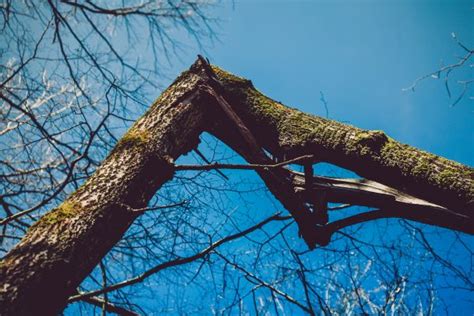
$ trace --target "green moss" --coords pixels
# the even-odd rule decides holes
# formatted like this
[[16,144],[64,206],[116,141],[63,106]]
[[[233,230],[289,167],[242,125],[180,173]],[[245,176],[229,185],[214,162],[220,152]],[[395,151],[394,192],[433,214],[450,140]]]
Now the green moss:
[[[232,74],[215,66],[211,67],[221,84],[226,98],[243,118],[248,118],[251,126],[259,137],[265,137],[265,143],[286,151],[304,149],[308,147],[312,150],[322,148],[330,153],[325,155],[338,157],[342,154],[349,158],[347,165],[353,165],[354,169],[358,169],[361,175],[384,178],[384,175],[374,175],[369,168],[359,167],[357,161],[365,163],[375,163],[382,172],[388,172],[403,180],[409,179],[425,187],[413,188],[413,192],[426,192],[428,188],[450,189],[459,192],[458,197],[467,196],[474,196],[474,187],[472,181],[474,174],[473,169],[398,142],[390,138],[382,131],[376,131],[364,130],[323,118],[309,115],[285,106],[279,102],[269,98],[256,89],[250,81]],[[266,132],[269,130],[275,132],[271,134]],[[399,178],[393,180],[396,185]]]
[[80,204],[76,202],[67,200],[56,208],[46,214],[31,227],[36,227],[49,226],[75,216],[80,212],[81,208]]
[[431,166],[430,162],[426,159],[419,159],[418,162],[413,168],[411,173],[416,176],[419,177],[423,177],[427,175],[430,172]]
[[[234,75],[215,66],[211,66],[213,71],[223,86],[229,100],[233,101],[232,105],[241,110],[245,116],[247,111],[255,121],[255,126],[264,130],[263,126],[273,125],[272,128],[278,132],[278,142],[280,146],[305,146],[306,143],[317,144],[327,149],[340,150],[351,156],[369,158],[374,161],[378,161],[388,167],[397,167],[405,175],[412,175],[421,180],[444,186],[443,183],[456,182],[456,177],[472,177],[472,168],[463,169],[461,165],[445,159],[397,142],[386,135],[383,131],[375,130],[363,130],[320,117],[311,116],[294,109],[285,106],[279,102],[267,97],[255,88],[251,81]],[[454,171],[438,172],[440,166]]]
[[388,138],[383,131],[373,130],[375,131],[365,131],[361,132],[356,135],[356,142],[361,145],[364,146],[371,147],[369,148],[375,150],[379,151],[388,140]]
[[[383,131],[373,130],[362,130],[355,128],[349,128],[346,126],[341,126],[335,131],[331,131],[332,137],[330,141],[339,145],[340,145],[347,154],[354,155],[358,157],[366,156],[379,157],[387,150],[390,145],[390,140]],[[330,123],[334,125],[338,123]]]
[[440,183],[441,184],[445,184],[452,183],[454,178],[455,179],[460,175],[457,173],[452,171],[452,170],[447,169],[445,170],[444,170],[438,174],[438,179]]
[[[287,106],[266,96],[256,89],[255,89],[250,81],[233,75],[216,67],[212,67],[214,71],[223,85],[231,100],[237,100],[248,107],[248,110],[255,119],[258,126],[268,125],[272,125],[279,133],[278,137],[280,146],[295,146],[300,147],[309,142],[314,142],[317,138],[317,142],[326,147],[337,147],[342,142],[346,135],[348,129],[344,129],[342,124],[336,122],[328,119],[312,116]],[[234,105],[238,106],[237,101]]]
[[[468,178],[472,179],[474,175],[474,173],[471,168],[470,171],[468,167],[464,169],[446,169],[441,172],[438,174],[436,179],[439,185],[443,187],[450,188],[456,184],[458,183],[459,179],[464,179]],[[474,187],[471,185],[469,189],[470,194],[474,196]]]
[[214,65],[211,65],[212,70],[217,76],[221,82],[222,84],[226,85],[229,83],[236,84],[241,84],[245,85],[252,86],[252,84],[250,80],[240,77],[239,77],[224,70]]
[[122,149],[126,148],[143,146],[144,145],[148,142],[149,138],[149,133],[146,131],[140,130],[133,128],[127,132],[119,141],[115,147],[113,151],[115,152]]
[[120,141],[120,143],[125,144],[143,144],[147,142],[149,136],[147,131],[141,131],[136,129],[132,129],[124,135]]
[[421,179],[421,181],[424,181],[429,179],[432,172],[433,172],[433,168],[431,164],[425,160],[423,159],[412,158],[408,157],[405,161],[403,161],[404,165],[409,164],[414,161],[414,165],[411,166],[413,167],[406,167],[403,169],[401,169],[404,175],[411,176],[409,177],[413,176],[413,180],[417,181],[417,180]]

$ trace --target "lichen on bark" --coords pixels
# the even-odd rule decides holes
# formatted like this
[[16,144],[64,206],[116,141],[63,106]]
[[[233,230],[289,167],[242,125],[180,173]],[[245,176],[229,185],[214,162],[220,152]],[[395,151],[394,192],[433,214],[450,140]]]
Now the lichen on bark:
[[80,204],[76,201],[70,200],[66,200],[61,204],[57,207],[47,213],[37,221],[34,225],[29,228],[31,229],[29,230],[39,228],[37,227],[52,225],[57,223],[74,217],[78,215],[82,209]]
[[31,227],[21,241],[2,259],[0,267],[0,278],[3,284],[0,288],[0,306],[4,315],[56,315],[66,306],[68,297],[74,293],[81,282],[121,237],[139,213],[130,211],[125,205],[135,208],[145,207],[147,203],[162,184],[172,178],[174,171],[171,161],[191,149],[196,144],[204,123],[202,110],[192,100],[196,97],[195,93],[202,79],[192,72],[188,72],[166,90],[144,115],[131,128],[92,176],[62,204],[44,215],[37,223]]
[[150,137],[149,133],[146,131],[135,129],[131,129],[120,139],[116,146],[116,148],[121,148],[131,146],[139,146],[145,144]]
[[289,158],[304,154],[313,154],[320,160],[335,164],[355,172],[363,177],[377,181],[414,195],[469,215],[474,211],[474,173],[472,168],[398,142],[388,136],[384,132],[375,130],[365,130],[320,117],[310,115],[284,105],[264,95],[253,86],[252,82],[229,73],[215,66],[211,66],[222,88],[223,94],[256,137],[260,145],[277,157],[283,155]]
[[[218,83],[212,82],[205,76],[210,67],[198,61],[175,81],[134,125],[88,181],[60,206],[48,213],[33,226],[19,244],[5,256],[0,266],[0,273],[4,285],[0,292],[5,315],[58,314],[67,303],[67,298],[74,293],[81,282],[120,238],[138,215],[119,205],[125,204],[136,208],[144,207],[161,185],[173,177],[174,170],[171,161],[195,147],[201,134],[210,122],[228,119],[219,110],[206,108],[203,103],[213,103],[212,96],[224,99],[262,148],[276,156],[285,155],[288,159],[305,154],[313,154],[319,161],[326,161],[354,171],[366,178],[375,180],[435,203],[461,211],[472,221],[473,169],[397,142],[380,131],[368,131],[327,119],[306,114],[269,98],[253,87],[252,81],[235,76],[217,67],[211,69]],[[222,126],[230,134],[235,134],[235,126]],[[218,89],[211,94],[209,89]],[[286,193],[286,187],[279,192]]]

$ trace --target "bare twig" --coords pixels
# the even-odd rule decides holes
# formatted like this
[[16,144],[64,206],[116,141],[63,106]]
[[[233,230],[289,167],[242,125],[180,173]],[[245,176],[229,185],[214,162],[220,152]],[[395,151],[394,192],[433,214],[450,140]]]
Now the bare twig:
[[109,286],[105,288],[75,295],[69,298],[69,302],[81,300],[106,293],[117,290],[126,286],[141,282],[148,277],[165,269],[172,267],[189,263],[195,261],[204,257],[223,244],[242,237],[261,228],[270,222],[289,219],[286,217],[281,217],[278,213],[269,217],[255,225],[232,235],[230,235],[213,243],[208,247],[200,252],[188,257],[180,258],[163,263],[156,266],[133,278]]
[[253,170],[258,169],[268,169],[279,168],[287,165],[292,164],[300,163],[304,161],[312,160],[315,157],[312,155],[304,155],[299,157],[284,161],[279,163],[271,164],[231,164],[215,163],[204,165],[176,165],[174,169],[178,171],[189,170],[202,170],[225,169]]

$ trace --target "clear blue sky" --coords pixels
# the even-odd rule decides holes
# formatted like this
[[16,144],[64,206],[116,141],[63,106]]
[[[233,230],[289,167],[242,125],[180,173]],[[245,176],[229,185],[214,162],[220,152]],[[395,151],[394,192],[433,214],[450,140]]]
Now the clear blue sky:
[[[442,81],[429,79],[420,83],[415,92],[402,91],[417,78],[439,68],[442,64],[454,63],[463,52],[451,38],[453,32],[468,46],[474,46],[474,13],[472,1],[388,1],[236,1],[232,4],[221,4],[214,12],[222,21],[216,31],[221,41],[207,44],[205,52],[189,45],[181,62],[173,62],[169,82],[193,63],[198,53],[206,55],[212,63],[236,74],[252,80],[255,86],[270,97],[309,113],[325,116],[326,112],[320,98],[320,90],[324,93],[328,106],[330,118],[346,122],[362,128],[383,130],[397,140],[472,166],[474,162],[473,100],[468,98],[474,95],[472,90],[454,107],[449,106],[452,101],[448,97]],[[446,299],[456,305],[449,308],[456,314],[471,315],[473,306],[463,305],[457,294],[444,293]],[[187,290],[181,288],[175,296],[198,298],[197,303],[206,304],[204,289],[197,287]],[[473,78],[473,69],[464,68],[452,79],[453,94],[457,96],[456,80]],[[273,213],[275,209],[265,200],[254,205]],[[165,287],[154,292],[161,298],[170,290]],[[152,311],[158,300],[147,305]],[[288,234],[298,241],[295,231]],[[312,253],[315,262],[320,253]],[[368,234],[370,228],[363,227]],[[158,93],[149,97],[156,98]]]
[[[384,130],[391,136],[401,141],[464,163],[472,165],[474,161],[473,147],[474,143],[472,123],[474,101],[467,97],[453,108],[449,107],[450,101],[441,80],[428,80],[420,84],[414,93],[402,91],[418,77],[437,69],[440,65],[457,62],[456,57],[464,53],[451,38],[452,31],[467,45],[474,45],[474,14],[471,1],[419,1],[385,1],[235,1],[234,6],[221,6],[216,13],[223,21],[217,30],[221,42],[209,46],[205,53],[213,63],[237,74],[251,79],[260,90],[277,100],[310,113],[325,115],[325,110],[319,99],[322,90],[328,102],[330,118],[348,122],[362,128]],[[197,51],[189,50],[190,54],[184,58],[184,63],[174,65],[176,74],[193,62]],[[463,75],[457,77],[453,76],[452,87],[456,88],[456,79],[468,79],[473,77],[473,69],[464,68]]]
[[[328,105],[330,118],[349,123],[362,128],[383,130],[397,140],[472,166],[474,162],[474,138],[472,121],[474,113],[473,89],[454,107],[449,106],[454,100],[449,98],[442,81],[430,79],[420,82],[415,92],[401,90],[411,85],[416,78],[429,73],[443,65],[457,62],[464,53],[452,38],[452,32],[468,47],[474,46],[474,13],[471,1],[373,1],[235,1],[234,5],[223,6],[217,10],[217,15],[223,20],[218,30],[220,42],[210,45],[204,53],[215,64],[238,75],[251,79],[257,88],[274,99],[306,112],[324,116],[326,112],[320,98],[320,90],[324,93]],[[440,292],[443,297],[454,304],[448,309],[456,314],[471,314],[473,306],[465,305],[458,293]],[[473,78],[473,68],[465,67],[450,80],[454,97],[460,92],[455,80]],[[176,65],[176,74],[194,61],[196,52],[190,53],[181,65]]]

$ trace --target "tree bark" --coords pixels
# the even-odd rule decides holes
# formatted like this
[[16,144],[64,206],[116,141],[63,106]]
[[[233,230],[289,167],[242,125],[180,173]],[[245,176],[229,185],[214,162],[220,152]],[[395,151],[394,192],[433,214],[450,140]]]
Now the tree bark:
[[334,164],[352,171],[365,178],[373,180],[426,200],[458,211],[471,217],[474,207],[474,172],[472,168],[397,142],[381,131],[364,130],[331,120],[307,114],[291,108],[269,98],[255,89],[251,81],[237,77],[216,67],[212,67],[220,84],[222,96],[226,99],[256,138],[260,146],[280,159],[289,159],[306,154],[314,154],[318,160]]
[[[198,137],[205,129],[220,138],[242,155],[251,163],[268,164],[272,162],[267,152],[272,154],[274,160],[284,160],[307,154],[314,154],[319,161],[326,161],[351,170],[366,178],[382,183],[400,191],[439,205],[443,216],[427,211],[420,217],[430,224],[446,227],[444,220],[453,218],[451,228],[473,234],[473,169],[399,143],[379,131],[366,131],[333,121],[305,114],[266,97],[255,89],[250,81],[232,75],[216,67],[211,67],[201,57],[189,70],[181,75],[160,97],[145,115],[134,124],[91,178],[62,204],[48,213],[32,226],[20,243],[9,252],[2,261],[0,268],[1,290],[1,310],[3,315],[55,315],[67,305],[67,298],[76,292],[76,288],[121,237],[139,213],[132,210],[143,208],[162,184],[171,179],[174,173],[174,159],[198,146]],[[315,239],[312,224],[304,219],[311,211],[307,209],[305,196],[298,194],[298,176],[284,168],[262,169],[257,170],[271,191],[294,216],[308,245],[323,243]],[[448,216],[442,208],[463,216]],[[406,218],[417,220],[415,215]]]
[[5,256],[0,266],[1,300],[1,315],[56,315],[66,307],[68,297],[74,294],[78,286],[112,247],[116,244],[139,213],[132,210],[144,207],[162,184],[172,178],[174,171],[173,160],[195,147],[198,142],[198,137],[203,129],[203,113],[194,100],[199,98],[198,86],[203,84],[201,77],[191,71],[176,80],[151,107],[149,111],[140,119],[133,126],[121,140],[91,178],[62,204],[48,213],[32,226],[20,243]]

